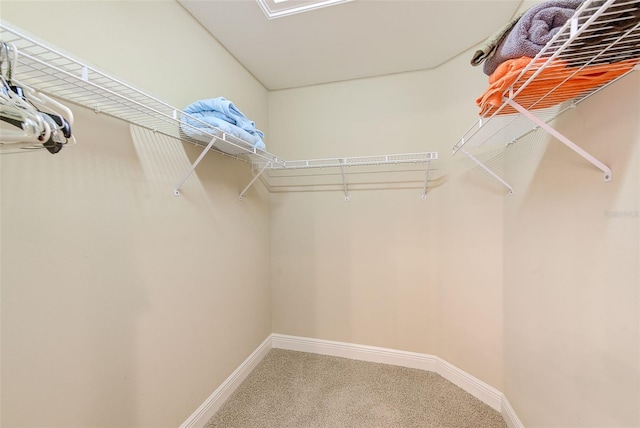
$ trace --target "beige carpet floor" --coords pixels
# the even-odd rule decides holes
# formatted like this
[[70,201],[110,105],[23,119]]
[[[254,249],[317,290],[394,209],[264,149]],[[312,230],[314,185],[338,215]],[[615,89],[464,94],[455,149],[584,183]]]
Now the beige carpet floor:
[[436,373],[414,369],[300,352],[272,349],[207,424],[205,428],[258,428],[372,428],[379,427],[418,428],[505,428],[506,424],[499,413],[448,381]]

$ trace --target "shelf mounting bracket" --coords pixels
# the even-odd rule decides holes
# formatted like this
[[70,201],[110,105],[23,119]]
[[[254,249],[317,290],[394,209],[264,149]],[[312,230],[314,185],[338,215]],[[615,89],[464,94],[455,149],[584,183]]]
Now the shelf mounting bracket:
[[509,190],[510,194],[514,193],[512,186],[508,184],[505,180],[493,171],[472,155],[464,148],[460,148],[460,151],[472,160],[479,166],[502,184]]
[[543,120],[516,102],[509,98],[505,98],[504,101],[538,126],[546,131],[561,142],[577,153],[604,173],[604,181],[607,182],[611,181],[612,172],[610,168],[570,140]]
[[347,185],[344,170],[344,165],[345,160],[341,160],[341,162],[342,162],[340,166],[343,183],[343,188],[345,196],[345,201],[349,202],[349,197]]
[[[178,183],[174,190],[174,195],[179,196],[181,187],[191,174],[192,174],[196,167],[204,157],[208,151],[212,148],[217,138],[218,137],[213,137],[206,147],[201,153],[196,160],[192,165],[188,171]],[[224,138],[224,133],[223,136]]]
[[240,192],[239,196],[239,200],[243,200],[243,196],[246,192],[261,175],[271,166],[272,162],[273,161],[268,161],[262,168],[253,178],[245,188]]
[[426,162],[426,167],[425,178],[422,196],[421,197],[423,200],[426,199],[427,191],[428,179],[430,162],[428,159]]

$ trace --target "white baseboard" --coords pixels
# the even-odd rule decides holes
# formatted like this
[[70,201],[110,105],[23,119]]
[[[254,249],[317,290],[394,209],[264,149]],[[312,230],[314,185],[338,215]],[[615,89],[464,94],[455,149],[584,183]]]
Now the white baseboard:
[[371,362],[388,364],[431,371],[436,371],[437,361],[437,357],[430,355],[396,350],[378,347],[326,340],[276,334],[272,334],[272,348],[291,350],[340,357]]
[[509,402],[503,394],[502,405],[502,412],[501,412],[506,423],[509,428],[524,428],[524,426],[520,420]]
[[217,411],[264,357],[272,349],[272,339],[270,335],[258,347],[204,402],[179,428],[202,428],[207,422]]
[[491,407],[496,411],[501,412],[501,407],[503,394],[495,388],[480,380],[450,363],[436,356],[438,363],[436,372],[446,379],[464,390]]
[[504,395],[496,389],[435,355],[425,354],[364,345],[279,334],[274,333],[269,336],[211,395],[179,428],[202,428],[255,367],[272,348],[289,350],[319,354],[393,365],[430,371],[437,373],[502,414],[509,428],[524,428],[510,404]]
[[272,334],[272,344],[273,348],[292,350],[347,358],[419,369],[435,372],[464,390],[499,412],[502,410],[502,400],[503,394],[499,391],[462,370],[434,355],[417,353],[370,346],[277,334]]

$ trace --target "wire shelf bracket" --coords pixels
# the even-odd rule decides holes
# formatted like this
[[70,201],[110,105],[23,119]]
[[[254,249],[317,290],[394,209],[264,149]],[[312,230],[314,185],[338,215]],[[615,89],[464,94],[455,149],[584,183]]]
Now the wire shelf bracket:
[[425,174],[425,178],[424,183],[422,196],[421,197],[423,200],[426,199],[427,194],[427,190],[429,173],[430,161],[427,161],[426,163]]
[[344,165],[341,164],[340,167],[343,184],[343,189],[345,196],[345,201],[349,202],[349,195],[346,180],[344,170]]
[[501,177],[496,173],[475,157],[464,148],[460,148],[460,151],[464,154],[474,162],[485,171],[497,180],[504,186],[509,190],[510,194],[514,193],[513,187],[510,185]]
[[610,168],[573,142],[568,138],[547,123],[543,120],[539,118],[530,111],[526,109],[516,102],[510,99],[506,99],[505,102],[511,106],[538,126],[543,129],[595,166],[604,173],[604,181],[607,182],[611,181],[612,176],[612,172]]
[[203,150],[187,172],[177,184],[174,190],[174,196],[180,196],[180,189],[184,183],[195,170],[197,166],[207,153],[214,145],[218,138],[214,137],[210,141],[206,147]]
[[271,166],[271,162],[267,162],[262,168],[253,178],[244,189],[240,192],[239,196],[239,200],[243,200],[243,196],[246,192],[265,171]]

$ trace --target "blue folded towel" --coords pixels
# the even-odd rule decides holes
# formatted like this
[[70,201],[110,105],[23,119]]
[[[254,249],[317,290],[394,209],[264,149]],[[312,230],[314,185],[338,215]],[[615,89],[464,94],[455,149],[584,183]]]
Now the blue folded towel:
[[255,123],[247,118],[232,102],[222,97],[215,98],[197,101],[185,107],[183,111],[185,114],[181,119],[182,123],[189,126],[182,126],[183,132],[192,137],[200,139],[204,137],[202,134],[198,135],[194,132],[193,128],[201,129],[207,132],[207,127],[203,122],[220,130],[235,136],[261,150],[265,150],[265,145],[261,138],[265,137],[263,132],[255,128]]
[[256,133],[250,133],[239,127],[219,118],[207,113],[194,112],[188,115],[183,115],[181,119],[182,122],[181,127],[184,133],[193,138],[195,138],[204,142],[208,142],[210,138],[203,133],[198,132],[198,130],[209,133],[213,132],[207,125],[234,136],[251,145],[264,151],[266,147],[260,135]]
[[255,123],[247,118],[232,102],[222,97],[209,99],[198,101],[191,105],[195,111],[213,111],[223,116],[219,116],[219,117],[239,127],[248,131],[251,131],[255,129]]
[[535,57],[573,15],[584,0],[549,0],[532,7],[522,16],[497,48],[494,54],[484,62],[483,70],[485,74],[491,75],[503,61],[523,57]]
[[248,123],[254,124],[250,121],[244,123],[244,126],[242,126],[236,122],[232,121],[227,115],[218,111],[206,111],[205,115],[217,118],[227,122],[240,128],[248,132],[253,134],[257,134],[261,137],[264,137],[264,133],[261,131],[255,128],[255,125],[248,126]]

